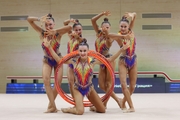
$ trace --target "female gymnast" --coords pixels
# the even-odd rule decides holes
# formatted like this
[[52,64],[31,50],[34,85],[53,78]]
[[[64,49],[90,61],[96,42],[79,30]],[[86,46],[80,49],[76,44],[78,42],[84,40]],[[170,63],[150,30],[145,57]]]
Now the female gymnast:
[[[57,95],[57,92],[55,88],[51,89],[50,78],[52,73],[53,67],[55,72],[56,66],[57,68],[57,63],[52,57],[48,49],[44,46],[43,39],[46,38],[49,40],[51,39],[51,45],[53,48],[53,49],[58,56],[61,57],[61,53],[59,52],[60,42],[62,35],[66,33],[72,29],[72,27],[70,26],[66,26],[61,28],[56,31],[57,33],[54,35],[48,35],[45,33],[51,34],[49,33],[53,34],[51,30],[54,29],[55,23],[54,19],[51,13],[40,18],[36,17],[28,17],[27,20],[29,23],[39,35],[41,43],[44,53],[43,65],[42,70],[43,81],[45,86],[47,96],[48,96],[49,101],[49,105],[47,111],[44,113],[48,113],[57,112],[57,109],[54,101]],[[41,22],[41,26],[38,26],[35,22],[35,21],[39,21]],[[42,23],[45,23],[45,31],[42,27]],[[60,84],[62,79],[62,75],[59,79]]]
[[[95,111],[101,113],[105,113],[105,107],[102,102],[100,98],[96,92],[93,87],[92,80],[93,72],[93,68],[95,64],[102,64],[101,62],[96,59],[89,57],[88,56],[89,45],[86,43],[86,39],[84,39],[78,46],[78,50],[79,56],[72,58],[65,62],[65,64],[73,64],[74,67],[73,68],[75,79],[75,81],[73,87],[73,93],[75,102],[75,106],[71,108],[61,108],[62,112],[67,113],[75,114],[77,115],[81,115],[84,113],[84,109],[83,100],[84,96],[86,95],[89,100],[94,106]],[[54,59],[58,62],[62,59],[62,58],[57,55],[53,50],[53,49],[50,45],[51,41],[49,41],[45,38],[44,40],[46,48],[47,47],[48,47]],[[120,54],[122,52],[129,47],[129,43],[127,40],[127,44],[122,47],[117,53],[109,58],[107,59],[110,61],[112,61],[117,58]]]
[[[134,12],[132,13],[126,13],[122,18],[120,21],[119,25],[120,29],[119,34],[109,34],[108,36],[111,38],[116,40],[120,47],[122,46],[125,39],[121,37],[120,36],[129,34],[129,38],[125,38],[130,40],[130,47],[120,55],[118,66],[119,66],[118,71],[119,69],[119,76],[121,84],[122,91],[124,95],[124,97],[121,104],[122,108],[122,109],[126,109],[125,102],[127,101],[130,108],[127,110],[124,111],[127,112],[135,112],[135,111],[131,97],[132,93],[134,92],[137,79],[137,62],[136,58],[135,49],[136,41],[134,33],[132,30],[132,28],[133,28],[136,16],[136,13]],[[128,89],[126,81],[127,77],[127,73],[128,73],[130,82],[129,84],[129,88]],[[132,18],[131,19],[130,25],[128,19],[128,18]]]
[[[70,53],[78,49],[78,46],[81,41],[82,43],[82,29],[83,31],[81,23],[80,24],[79,20],[75,19],[77,20],[73,19],[68,19],[64,21],[64,25],[66,26],[70,23],[75,23],[73,24],[73,28],[72,30],[68,32],[68,35],[70,39],[67,44],[67,53]],[[73,96],[74,96],[72,91],[73,89],[74,81],[75,81],[74,77],[73,64],[69,64],[67,70],[67,75],[69,84],[70,92],[73,98]]]
[[[105,56],[107,58],[108,58],[112,55],[109,52],[111,45],[112,47],[113,40],[107,36],[107,35],[110,30],[111,25],[109,21],[108,22],[108,18],[104,18],[104,20],[101,24],[101,27],[99,28],[96,22],[97,22],[98,19],[105,15],[105,16],[109,16],[110,14],[110,12],[109,11],[105,11],[95,16],[91,19],[92,23],[92,25],[96,33],[97,39],[96,37],[95,46],[96,52],[98,52]],[[108,70],[105,66],[106,65],[101,64],[100,66],[99,73],[99,78],[98,82],[99,86],[103,91],[108,92],[110,88],[112,83],[111,84],[110,74]],[[112,91],[111,97],[118,103],[119,107],[121,107],[120,105],[121,99],[117,97],[115,93],[113,92]],[[112,61],[111,64],[114,70],[115,66],[115,61]],[[104,106],[106,107],[107,105],[108,100],[104,102]]]

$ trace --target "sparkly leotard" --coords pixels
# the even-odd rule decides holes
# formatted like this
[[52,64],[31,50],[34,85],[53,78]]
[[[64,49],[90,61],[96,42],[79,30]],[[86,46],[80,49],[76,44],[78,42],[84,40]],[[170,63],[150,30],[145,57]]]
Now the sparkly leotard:
[[[107,58],[108,58],[112,55],[109,53],[109,48],[106,44],[106,38],[100,30],[97,38],[95,42],[95,46],[96,52],[98,52],[103,55]],[[103,69],[105,67],[102,63],[101,66]]]
[[92,82],[93,70],[91,67],[91,65],[94,61],[94,58],[92,58],[88,57],[87,61],[83,63],[80,62],[80,58],[76,58],[78,59],[74,60],[75,64],[74,71],[75,77],[75,81],[74,86],[83,96],[88,94],[93,86]]
[[[78,49],[79,41],[75,39],[77,38],[70,37],[72,38],[68,41],[67,46],[67,53],[70,53],[77,50]],[[73,69],[73,65],[71,64],[69,64],[69,67]]]
[[[127,50],[126,48],[126,54],[125,55],[121,55],[120,58],[120,60],[124,61],[125,66],[126,64],[127,69],[131,69],[135,63],[137,55],[135,53],[136,40],[135,37],[131,37],[130,40],[130,46]],[[119,34],[121,34],[120,32]]]
[[[51,66],[56,66],[57,64],[57,63],[53,58],[49,50],[44,44],[44,43],[43,41],[42,46],[45,56],[44,54],[44,61],[50,65]],[[53,49],[59,57],[60,55],[61,57],[61,53],[59,51],[60,44],[58,43],[56,38],[57,38],[58,35],[59,34],[55,35],[53,39],[51,41],[50,45],[51,45]]]

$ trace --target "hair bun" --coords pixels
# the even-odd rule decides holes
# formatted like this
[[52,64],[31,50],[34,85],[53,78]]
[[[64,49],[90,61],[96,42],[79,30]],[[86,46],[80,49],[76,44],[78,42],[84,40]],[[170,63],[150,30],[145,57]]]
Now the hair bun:
[[86,39],[84,37],[82,41],[82,42],[79,43],[78,47],[79,49],[79,46],[87,46],[88,50],[89,48],[89,46]]
[[50,12],[47,16],[47,17],[51,17],[52,19],[52,14]]
[[83,38],[82,42],[84,43],[88,43],[87,42],[86,38]]
[[123,21],[129,23],[129,19],[128,21],[127,17],[123,16],[121,20],[119,21],[122,22]]
[[79,23],[79,20],[77,19],[76,18],[75,22]]
[[75,23],[73,25],[73,30],[75,26],[76,27],[78,25],[80,25],[82,28],[81,22],[80,24],[78,19],[75,19]]
[[104,18],[104,21],[108,22],[108,18]]
[[126,20],[128,19],[124,16],[123,15],[122,20]]

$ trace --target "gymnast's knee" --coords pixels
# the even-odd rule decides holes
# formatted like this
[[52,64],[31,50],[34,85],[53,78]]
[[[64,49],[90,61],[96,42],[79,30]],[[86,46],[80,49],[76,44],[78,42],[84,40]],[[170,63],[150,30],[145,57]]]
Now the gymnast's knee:
[[126,83],[121,83],[122,92],[123,91],[129,90],[128,89]]
[[100,110],[96,110],[96,112],[101,113],[105,113],[106,111],[105,107]]
[[108,81],[105,85],[105,89],[106,91],[110,89],[112,84],[109,82]]
[[100,89],[105,91],[105,85],[103,84],[99,84],[99,87]]
[[43,81],[45,86],[50,86],[51,84],[49,78],[45,77],[44,76]]
[[135,84],[134,86],[130,86],[130,89],[129,87],[130,90],[131,95],[133,93],[135,89]]

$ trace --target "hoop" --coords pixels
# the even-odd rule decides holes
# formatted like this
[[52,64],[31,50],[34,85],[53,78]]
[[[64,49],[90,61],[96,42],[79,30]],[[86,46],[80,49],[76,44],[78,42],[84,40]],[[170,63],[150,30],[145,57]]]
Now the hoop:
[[[65,61],[69,60],[69,59],[78,55],[78,51],[73,51],[75,52],[72,52],[63,57],[58,63],[58,66],[55,73],[55,86],[59,95],[67,102],[73,105],[75,105],[74,99],[70,96],[65,93],[60,87],[59,83],[57,79],[58,71],[59,69]],[[89,49],[88,56],[91,56],[97,59],[105,65],[109,71],[111,76],[112,81],[112,85],[110,89],[105,95],[101,97],[101,101],[103,102],[107,100],[110,96],[114,89],[114,80],[115,80],[114,76],[114,72],[112,67],[110,63],[104,56],[97,52],[90,50]],[[85,107],[89,107],[92,106],[91,102],[89,101],[83,101],[83,103]]]

